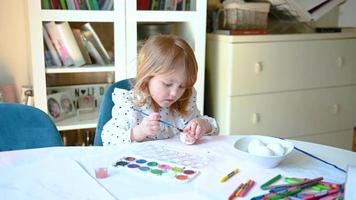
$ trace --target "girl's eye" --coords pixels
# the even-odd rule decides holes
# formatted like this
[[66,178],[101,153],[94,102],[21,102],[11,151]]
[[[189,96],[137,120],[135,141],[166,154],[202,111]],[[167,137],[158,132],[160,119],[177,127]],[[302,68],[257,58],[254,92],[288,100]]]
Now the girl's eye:
[[173,86],[172,85],[172,83],[167,83],[163,82],[163,84],[167,87]]
[[185,89],[185,87],[181,85],[178,87],[181,89]]

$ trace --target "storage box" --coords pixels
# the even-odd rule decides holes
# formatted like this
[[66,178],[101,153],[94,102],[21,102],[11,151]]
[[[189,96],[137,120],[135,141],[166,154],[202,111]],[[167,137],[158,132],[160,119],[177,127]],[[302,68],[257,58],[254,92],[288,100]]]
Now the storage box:
[[223,16],[223,28],[226,29],[267,29],[267,20],[270,7],[270,3],[246,3],[230,2],[223,5],[223,10],[222,8]]

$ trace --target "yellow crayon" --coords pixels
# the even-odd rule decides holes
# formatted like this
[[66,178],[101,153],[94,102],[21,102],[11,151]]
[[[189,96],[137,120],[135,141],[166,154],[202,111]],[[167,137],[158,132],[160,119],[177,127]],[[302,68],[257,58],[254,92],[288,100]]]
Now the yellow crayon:
[[235,169],[227,175],[221,178],[220,182],[224,183],[222,182],[224,182],[239,172],[239,169],[237,168]]

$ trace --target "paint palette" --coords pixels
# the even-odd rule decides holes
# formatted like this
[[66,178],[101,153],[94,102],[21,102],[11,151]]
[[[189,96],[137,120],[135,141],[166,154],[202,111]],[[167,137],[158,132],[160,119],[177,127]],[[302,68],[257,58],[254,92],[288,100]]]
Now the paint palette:
[[115,163],[113,165],[118,168],[124,168],[130,171],[147,175],[158,177],[166,178],[180,182],[188,182],[195,178],[199,173],[199,171],[193,168],[182,166],[176,164],[172,164],[165,162],[133,156],[124,156],[119,160]]

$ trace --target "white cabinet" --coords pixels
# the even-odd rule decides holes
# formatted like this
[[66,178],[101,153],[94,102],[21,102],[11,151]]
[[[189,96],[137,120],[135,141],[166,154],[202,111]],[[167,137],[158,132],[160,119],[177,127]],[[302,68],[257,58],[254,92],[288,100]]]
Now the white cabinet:
[[332,145],[351,150],[354,121],[356,117],[356,33],[339,33],[337,34],[310,34],[288,35],[238,36],[229,36],[209,34],[207,43],[206,112],[217,118],[222,134],[258,134],[297,139]]
[[[35,106],[47,112],[47,88],[51,86],[59,86],[61,79],[77,79],[67,75],[76,75],[73,77],[85,77],[94,83],[102,83],[96,79],[97,75],[106,82],[106,76],[113,81],[117,81],[135,76],[136,72],[137,42],[137,25],[140,23],[147,23],[168,22],[173,24],[173,33],[181,36],[188,41],[194,50],[198,61],[199,69],[198,80],[196,84],[196,88],[198,92],[198,107],[203,110],[204,94],[205,47],[206,1],[191,1],[191,11],[166,11],[136,10],[136,1],[132,0],[114,0],[113,10],[106,11],[102,10],[41,10],[41,0],[28,0],[29,24],[29,30],[31,46],[32,72],[32,78],[34,93]],[[105,24],[112,28],[108,29],[103,28],[101,38],[107,41],[113,50],[114,63],[109,65],[86,65],[79,67],[69,67],[47,68],[45,66],[43,34],[42,29],[42,23],[51,21],[59,22],[66,21],[71,25],[79,26],[87,22],[99,25]],[[59,130],[64,130],[88,128],[95,128],[97,121],[97,112],[89,116],[85,116],[84,120],[75,116],[55,123]]]

